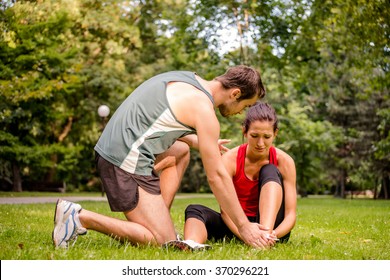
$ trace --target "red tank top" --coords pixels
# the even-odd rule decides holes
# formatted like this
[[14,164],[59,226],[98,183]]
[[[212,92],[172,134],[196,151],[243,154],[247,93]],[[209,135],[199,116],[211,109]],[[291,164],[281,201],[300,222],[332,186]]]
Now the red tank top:
[[[244,168],[247,145],[247,144],[243,144],[239,147],[236,162],[236,173],[234,177],[233,176],[233,181],[238,198],[242,208],[248,217],[255,217],[258,212],[258,199],[259,195],[258,180],[250,180],[245,174]],[[270,164],[278,165],[277,161],[276,150],[272,145],[269,151],[269,160]]]

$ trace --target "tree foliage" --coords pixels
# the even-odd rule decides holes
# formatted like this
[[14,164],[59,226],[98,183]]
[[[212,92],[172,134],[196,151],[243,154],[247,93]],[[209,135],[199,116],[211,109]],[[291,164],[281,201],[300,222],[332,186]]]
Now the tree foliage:
[[[240,64],[251,65],[260,71],[267,90],[266,100],[275,107],[281,122],[277,145],[293,156],[297,166],[298,189],[301,194],[334,192],[344,197],[345,191],[371,189],[388,198],[390,193],[389,33],[390,5],[388,1],[350,0],[303,1],[289,0],[258,1],[246,0],[222,1],[208,0],[141,0],[131,1],[109,0],[102,1],[82,0],[41,0],[37,1],[8,1],[0,6],[0,58],[0,176],[3,181],[11,182],[16,190],[21,190],[23,181],[41,180],[52,181],[65,181],[75,188],[93,188],[95,174],[93,158],[93,149],[103,126],[96,112],[98,106],[104,103],[114,111],[128,94],[144,80],[158,73],[171,70],[192,70],[209,79],[221,74],[230,66]],[[182,191],[209,191],[199,154],[194,151],[182,185]],[[243,142],[240,127],[243,115],[226,119],[219,116],[221,127],[221,138],[231,138],[231,147]]]

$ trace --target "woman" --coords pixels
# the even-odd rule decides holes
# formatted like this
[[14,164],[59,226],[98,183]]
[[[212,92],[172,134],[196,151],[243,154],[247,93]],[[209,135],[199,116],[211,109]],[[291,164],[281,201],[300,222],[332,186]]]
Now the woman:
[[[278,133],[278,120],[274,110],[271,106],[265,103],[258,103],[250,108],[243,123],[243,135],[247,139],[246,143],[230,150],[223,155],[223,162],[234,183],[235,189],[242,208],[251,222],[259,222],[263,227],[269,229],[262,231],[260,239],[264,249],[274,245],[276,241],[287,242],[296,220],[296,171],[294,161],[287,153],[273,146],[273,142]],[[212,239],[216,240],[235,236],[241,239],[237,228],[223,210],[219,213],[205,206],[192,204],[187,207],[185,215],[184,239],[202,243]]]

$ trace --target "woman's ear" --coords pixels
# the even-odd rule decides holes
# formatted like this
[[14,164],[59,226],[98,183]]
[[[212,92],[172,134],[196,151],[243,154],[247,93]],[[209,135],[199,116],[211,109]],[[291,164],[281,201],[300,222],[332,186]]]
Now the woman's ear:
[[247,133],[245,131],[245,126],[244,125],[240,128],[242,129],[242,133],[245,138],[247,137]]

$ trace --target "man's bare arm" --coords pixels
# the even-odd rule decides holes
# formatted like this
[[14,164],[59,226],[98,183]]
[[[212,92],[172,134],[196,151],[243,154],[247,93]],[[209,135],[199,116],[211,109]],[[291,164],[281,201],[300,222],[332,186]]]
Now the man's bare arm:
[[199,149],[210,186],[216,198],[220,205],[231,219],[236,226],[239,233],[243,241],[249,245],[256,247],[264,247],[267,242],[261,239],[261,226],[258,224],[250,223],[244,213],[239,203],[237,195],[234,188],[232,180],[224,166],[222,161],[222,157],[217,143],[219,135],[219,124],[215,115],[202,112],[200,119],[197,120],[196,124],[196,128],[198,135],[198,141]]

